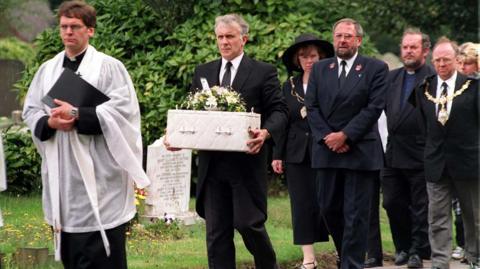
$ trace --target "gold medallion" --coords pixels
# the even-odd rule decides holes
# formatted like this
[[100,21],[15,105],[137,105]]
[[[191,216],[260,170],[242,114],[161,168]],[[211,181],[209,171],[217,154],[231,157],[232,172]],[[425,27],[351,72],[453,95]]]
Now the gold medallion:
[[449,116],[447,111],[443,105],[438,114],[438,121],[443,125],[445,125],[448,120]]
[[300,108],[300,114],[303,120],[307,115],[307,110],[305,106],[302,106],[301,110]]

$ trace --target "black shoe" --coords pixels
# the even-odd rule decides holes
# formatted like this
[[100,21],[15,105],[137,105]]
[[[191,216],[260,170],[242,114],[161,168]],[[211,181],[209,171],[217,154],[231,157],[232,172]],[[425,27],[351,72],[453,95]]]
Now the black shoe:
[[408,260],[409,260],[408,253],[407,253],[404,251],[400,251],[400,252],[396,254],[394,265],[399,266],[407,264]]
[[383,262],[382,259],[374,258],[369,258],[365,261],[364,268],[368,268],[379,267],[383,266]]
[[421,258],[416,254],[414,254],[410,256],[407,263],[407,267],[410,268],[423,268],[423,263]]

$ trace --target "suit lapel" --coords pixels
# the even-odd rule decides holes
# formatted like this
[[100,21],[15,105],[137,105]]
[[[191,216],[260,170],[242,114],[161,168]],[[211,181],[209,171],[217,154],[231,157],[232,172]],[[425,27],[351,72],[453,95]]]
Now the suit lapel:
[[390,111],[388,116],[392,118],[392,121],[390,121],[392,124],[391,128],[394,129],[399,123],[399,118],[401,113],[399,113],[401,104],[401,98],[402,86],[404,78],[405,72],[403,69],[399,75],[398,75],[396,80],[392,84],[391,88],[393,92],[392,103],[391,111]]
[[[455,83],[455,88],[454,92],[457,92],[463,85],[465,83],[467,79],[466,77],[459,74],[457,74],[457,77]],[[458,107],[460,105],[457,98],[455,98],[452,100],[452,104],[451,108],[450,113],[449,112],[450,117],[455,115],[456,107]],[[448,120],[447,123],[448,125]]]
[[[438,121],[437,112],[437,108],[435,103],[431,101],[427,100],[426,103],[427,103],[426,114],[427,112],[429,116],[433,118],[435,122],[437,127],[439,127],[443,132],[444,130],[443,125]],[[436,93],[438,81],[438,76],[435,76],[432,80],[429,86],[428,91],[430,95],[436,98]]]
[[[396,110],[394,112],[394,117],[396,117],[394,124],[394,128],[402,123],[410,114],[414,112],[415,108],[409,104],[405,104],[403,110],[400,109],[401,97],[401,91],[403,90],[401,86],[403,83],[406,70],[404,70],[395,83],[398,83],[397,87],[399,87],[395,93],[396,102],[395,106]],[[415,88],[422,83],[426,76],[428,76],[427,72],[430,66],[424,65],[416,72],[415,77],[414,88],[410,94],[414,94]],[[408,97],[406,102],[408,103]]]
[[358,55],[349,71],[347,76],[346,81],[342,89],[338,89],[338,68],[336,73],[337,81],[335,89],[337,89],[333,94],[331,103],[330,114],[332,113],[341,102],[339,97],[350,95],[348,93],[353,89],[354,89],[357,84],[362,78],[365,67],[364,58],[360,55]]
[[219,76],[221,65],[221,59],[214,61],[210,66],[209,64],[208,69],[206,73],[206,78],[209,84],[209,87],[212,87],[216,85],[220,85],[219,82]]
[[327,110],[325,111],[331,111],[333,105],[336,97],[339,91],[338,84],[338,68],[337,59],[336,57],[332,57],[330,62],[328,65],[327,74],[325,83],[326,83],[325,88],[328,89],[328,96],[327,94],[328,101],[326,102],[327,106]]
[[244,54],[244,55],[238,69],[234,79],[232,83],[232,88],[236,91],[240,93],[242,93],[243,89],[243,86],[245,82],[249,76],[252,69],[252,67],[251,69],[252,61],[249,57]]
[[296,78],[298,79],[294,81],[295,85],[295,91],[300,97],[305,98],[305,93],[303,87],[303,78],[304,77],[300,76]]

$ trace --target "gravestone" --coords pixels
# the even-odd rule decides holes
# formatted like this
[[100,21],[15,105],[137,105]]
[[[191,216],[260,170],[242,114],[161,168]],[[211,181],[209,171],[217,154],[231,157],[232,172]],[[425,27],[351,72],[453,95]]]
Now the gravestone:
[[21,109],[20,105],[16,98],[17,94],[12,91],[13,87],[13,84],[17,82],[21,77],[21,73],[24,69],[24,65],[20,61],[12,60],[0,60],[0,116],[10,117],[12,111]]
[[145,201],[145,206],[144,217],[152,219],[162,219],[166,221],[170,221],[170,219],[178,219],[187,225],[195,223],[197,218],[195,213],[189,211],[191,168],[192,150],[168,151],[163,144],[163,137],[148,147],[147,160],[147,174],[152,183],[147,189],[147,197]]

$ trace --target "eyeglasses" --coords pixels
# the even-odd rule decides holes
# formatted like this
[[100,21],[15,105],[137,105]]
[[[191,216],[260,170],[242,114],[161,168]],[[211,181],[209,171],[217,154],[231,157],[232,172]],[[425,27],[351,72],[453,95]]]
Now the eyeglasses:
[[349,34],[343,34],[337,33],[339,34],[334,34],[334,38],[337,39],[342,39],[342,38],[346,40],[350,40],[356,36]]
[[65,32],[70,28],[73,31],[71,32],[76,32],[85,27],[87,26],[84,25],[74,24],[72,25],[60,25],[60,31]]

